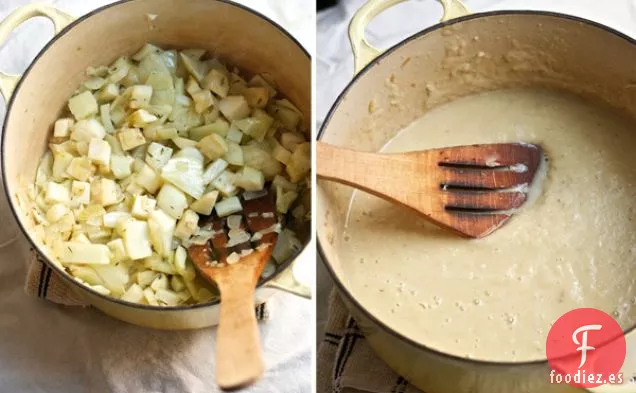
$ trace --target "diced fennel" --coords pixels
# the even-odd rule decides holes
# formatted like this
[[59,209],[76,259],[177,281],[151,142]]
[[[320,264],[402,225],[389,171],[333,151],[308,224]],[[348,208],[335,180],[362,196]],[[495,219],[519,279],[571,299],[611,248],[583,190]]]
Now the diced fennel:
[[197,199],[203,195],[204,187],[202,175],[203,175],[203,163],[204,159],[202,154],[195,148],[191,147],[186,147],[173,156],[161,170],[161,175],[164,180],[171,183],[189,195]]
[[183,191],[171,184],[167,183],[162,186],[162,187],[157,196],[157,206],[170,216],[176,219],[181,218],[185,209],[187,208],[188,204],[186,196]]
[[[197,213],[194,210],[188,209],[184,211],[184,212],[181,218],[178,222],[175,229],[174,236],[183,240],[187,239],[193,235],[197,228],[199,217]],[[200,200],[195,202],[196,203],[201,201],[205,198],[205,194]],[[212,205],[209,209],[211,213],[214,202]]]
[[219,217],[224,217],[242,211],[242,206],[238,197],[234,196],[225,199],[215,204],[215,209]]
[[[69,102],[69,108],[51,129],[55,139],[36,173],[36,189],[24,197],[34,201],[30,215],[38,225],[35,231],[58,256],[64,243],[107,247],[110,260],[105,265],[66,264],[71,276],[101,293],[139,303],[160,306],[209,301],[215,295],[196,280],[196,271],[187,258],[186,245],[206,243],[212,233],[209,229],[198,228],[199,214],[210,215],[217,206],[221,213],[242,208],[237,197],[257,197],[265,188],[265,180],[273,180],[270,189],[282,203],[291,199],[292,192],[300,194],[307,188],[309,149],[305,147],[306,136],[298,130],[301,116],[297,108],[285,99],[273,100],[277,93],[270,76],[256,76],[248,83],[237,69],[231,71],[216,59],[203,60],[204,50],[167,51],[149,44],[130,57],[123,56],[110,66],[87,69],[88,78]],[[308,213],[304,201],[294,208],[293,216],[303,220]],[[150,285],[158,278],[158,271],[164,275],[159,297]],[[240,215],[229,219],[233,232],[232,241],[242,240],[235,227]],[[216,203],[221,193],[226,199]]]
[[198,200],[194,202],[190,205],[190,208],[197,213],[204,215],[209,215],[211,214],[219,195],[219,191],[212,191],[205,194]]
[[65,242],[60,248],[59,253],[57,256],[62,263],[67,264],[71,263],[76,264],[97,264],[106,265],[110,263],[110,251],[107,246],[100,244],[91,244],[72,242]]
[[98,105],[97,101],[93,95],[90,91],[86,91],[69,99],[68,105],[70,110],[74,117],[78,120],[85,119],[98,113]]
[[220,158],[207,165],[205,172],[203,174],[203,180],[204,186],[208,184],[218,177],[228,166],[228,162]]
[[134,260],[146,258],[152,255],[152,251],[149,234],[148,224],[144,221],[131,220],[124,223],[122,236],[126,249],[127,254],[129,258]]

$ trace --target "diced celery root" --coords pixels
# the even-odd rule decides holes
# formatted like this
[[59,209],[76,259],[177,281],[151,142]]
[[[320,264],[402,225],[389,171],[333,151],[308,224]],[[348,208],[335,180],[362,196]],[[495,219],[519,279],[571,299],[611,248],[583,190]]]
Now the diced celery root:
[[[165,50],[148,43],[135,53],[120,57],[110,66],[88,67],[85,79],[68,102],[66,112],[50,126],[53,139],[37,170],[35,184],[18,197],[36,224],[35,233],[56,257],[55,261],[78,281],[99,293],[133,303],[164,307],[207,302],[219,294],[203,285],[188,257],[187,246],[208,240],[212,232],[208,227],[199,227],[200,217],[214,214],[228,218],[228,224],[234,232],[243,226],[241,196],[258,195],[261,190],[270,190],[275,196],[277,212],[304,221],[310,214],[306,199],[310,167],[310,146],[301,125],[302,114],[290,101],[280,96],[270,75],[256,75],[249,78],[215,58],[209,58],[203,49]],[[280,263],[301,246],[294,233],[285,228],[274,251],[274,259]],[[226,262],[240,262],[240,255],[235,254]]]

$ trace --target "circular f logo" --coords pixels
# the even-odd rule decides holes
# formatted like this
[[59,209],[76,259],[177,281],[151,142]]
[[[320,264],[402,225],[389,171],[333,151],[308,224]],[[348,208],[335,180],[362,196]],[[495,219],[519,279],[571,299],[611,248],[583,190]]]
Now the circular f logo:
[[626,356],[626,343],[622,330],[616,321],[609,315],[599,310],[591,308],[581,308],[566,313],[556,321],[550,330],[546,344],[546,355],[551,368],[550,380],[554,383],[567,383],[574,386],[585,388],[589,388],[611,383],[622,383],[622,377],[619,373]]

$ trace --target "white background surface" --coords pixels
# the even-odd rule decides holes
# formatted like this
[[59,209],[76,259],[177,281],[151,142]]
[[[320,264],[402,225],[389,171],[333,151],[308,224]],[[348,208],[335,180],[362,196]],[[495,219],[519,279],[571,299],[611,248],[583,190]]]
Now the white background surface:
[[[15,242],[0,248],[0,393],[45,392],[49,393],[102,392],[135,392],[201,393],[214,391],[214,328],[184,332],[164,332],[140,328],[117,321],[91,309],[66,308],[25,296],[23,289],[28,245],[19,234]],[[271,302],[271,320],[260,327],[268,373],[249,393],[297,393],[311,391],[311,376],[313,332],[311,321],[313,315],[311,302],[283,293]],[[47,20],[33,20],[22,25],[0,51],[0,70],[7,72],[22,72],[52,35],[52,26]],[[309,0],[287,0],[284,4],[277,0],[241,0],[280,23],[299,39],[311,53],[314,47],[313,3]],[[73,15],[78,16],[111,1],[99,0],[59,0],[51,3]],[[8,216],[3,192],[0,197],[0,244],[18,232],[12,218]],[[16,7],[31,2],[24,0],[0,0],[0,20]],[[5,106],[0,102],[0,123],[4,118]],[[63,70],[51,70],[52,77]]]
[[[348,24],[356,10],[363,4],[365,0],[341,0],[341,4],[337,7],[326,10],[318,14],[317,21],[316,95],[317,105],[315,118],[319,129],[321,123],[337,97],[347,85],[353,75],[353,59],[348,38]],[[494,10],[529,9],[552,11],[574,15],[602,23],[636,38],[636,1],[631,0],[464,0],[471,12],[481,12]],[[437,22],[443,13],[439,3],[433,0],[410,0],[388,9],[373,20],[367,29],[367,37],[372,44],[379,48],[388,48],[405,38]],[[327,297],[332,285],[327,272],[319,259],[317,270],[318,283],[317,290],[318,341],[320,341],[327,314]],[[636,372],[636,341],[631,346],[634,359],[631,366]]]

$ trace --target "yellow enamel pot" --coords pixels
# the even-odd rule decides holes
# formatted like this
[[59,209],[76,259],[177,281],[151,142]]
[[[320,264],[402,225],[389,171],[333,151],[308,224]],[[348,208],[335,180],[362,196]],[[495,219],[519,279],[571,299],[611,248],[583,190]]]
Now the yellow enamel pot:
[[[330,109],[317,138],[330,144],[362,151],[378,151],[401,130],[428,110],[456,98],[489,90],[527,86],[538,86],[570,90],[577,94],[599,96],[603,100],[636,114],[636,93],[628,87],[636,80],[636,41],[604,25],[568,15],[536,11],[500,11],[471,14],[459,0],[439,0],[445,10],[441,22],[409,37],[384,52],[375,48],[364,38],[365,27],[373,17],[402,0],[370,0],[353,16],[349,31],[355,62],[355,76]],[[339,293],[368,341],[379,357],[411,384],[428,393],[569,393],[583,391],[568,385],[550,384],[548,363],[544,360],[529,362],[492,362],[465,358],[438,350],[399,332],[391,320],[382,320],[372,313],[372,306],[354,294],[345,265],[352,262],[344,259],[340,251],[353,189],[332,182],[318,181],[316,189],[318,249]],[[633,386],[604,386],[597,392],[636,392]],[[447,64],[451,59],[458,68],[450,70]],[[397,250],[395,268],[399,269],[399,250]],[[436,87],[433,95],[427,88],[429,84]],[[484,54],[493,61],[479,61]],[[461,65],[471,69],[462,75]],[[521,58],[517,48],[529,55]],[[631,329],[626,337],[630,344]]]
[[[76,87],[84,80],[86,67],[111,63],[121,55],[133,53],[148,41],[164,47],[207,49],[225,61],[251,73],[269,73],[276,81],[281,92],[299,107],[307,124],[311,124],[311,57],[292,36],[272,21],[252,10],[232,2],[221,0],[126,0],[103,7],[77,19],[48,5],[30,5],[16,10],[0,23],[0,46],[18,25],[35,16],[45,16],[54,23],[56,35],[38,55],[22,76],[0,73],[0,91],[8,105],[2,140],[3,182],[10,206],[21,229],[45,262],[69,282],[72,288],[95,307],[116,318],[134,324],[160,329],[195,329],[218,324],[219,300],[204,304],[165,308],[132,304],[99,294],[75,281],[51,262],[52,258],[32,234],[33,223],[28,214],[19,207],[16,194],[26,184],[33,183],[39,159],[46,150],[51,127],[62,111]],[[305,223],[301,234],[302,250],[280,266],[275,275],[259,283],[254,303],[258,305],[282,289],[309,298],[311,289],[297,277],[311,275],[313,262],[305,252],[310,241],[310,223]]]

